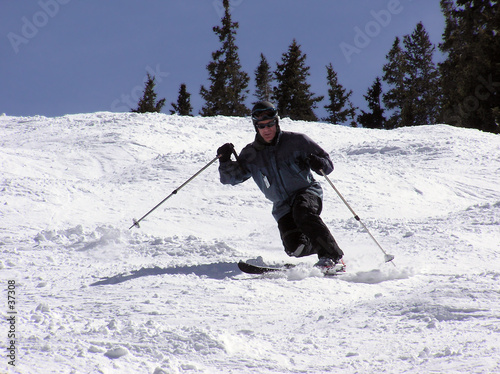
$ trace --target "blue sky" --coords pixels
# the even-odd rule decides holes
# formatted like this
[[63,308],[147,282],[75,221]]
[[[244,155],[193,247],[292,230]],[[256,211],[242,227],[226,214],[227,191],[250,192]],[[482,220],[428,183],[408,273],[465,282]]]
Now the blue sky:
[[[30,115],[58,116],[68,114],[102,111],[129,111],[141,96],[147,71],[156,76],[158,97],[168,101],[163,111],[167,114],[177,99],[180,83],[186,83],[196,115],[203,105],[199,92],[201,85],[208,86],[206,65],[211,61],[211,53],[221,46],[211,28],[219,24],[223,13],[221,0],[53,0],[13,1],[1,0],[0,30],[0,113],[17,116]],[[327,95],[326,65],[332,63],[342,85],[353,92],[352,100],[355,106],[365,109],[366,103],[363,96],[377,76],[381,76],[383,66],[394,39],[411,33],[421,20],[435,45],[439,44],[444,28],[444,20],[437,0],[313,0],[232,0],[232,19],[240,24],[236,40],[243,68],[251,77],[248,105],[254,100],[254,73],[262,52],[274,69],[295,37],[307,57],[306,63],[310,68],[311,90],[317,95]],[[319,117],[327,116],[323,106],[327,104],[326,98],[315,112]],[[436,62],[443,58],[437,52]]]

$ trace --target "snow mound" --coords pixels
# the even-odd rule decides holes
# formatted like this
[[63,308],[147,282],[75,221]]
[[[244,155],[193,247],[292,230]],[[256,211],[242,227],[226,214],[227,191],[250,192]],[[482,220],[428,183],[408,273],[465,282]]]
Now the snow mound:
[[[281,129],[306,133],[329,153],[335,165],[332,181],[387,252],[395,256],[393,263],[385,263],[383,254],[321,176],[316,177],[324,187],[323,219],[344,251],[347,273],[325,278],[314,266],[316,258],[287,258],[269,205],[252,181],[234,187],[220,185],[216,164],[212,165],[141,222],[141,229],[128,227],[215,158],[216,148],[229,141],[239,150],[252,140],[255,133],[249,118],[171,116],[162,114],[110,113],[103,112],[56,117],[0,117],[0,275],[5,289],[15,283],[15,368],[2,356],[0,372],[12,373],[196,373],[348,373],[359,372],[420,373],[425,372],[484,373],[500,372],[499,316],[500,210],[500,144],[498,135],[440,125],[430,125],[386,131],[353,128],[281,119]],[[281,264],[287,262],[299,265],[283,273],[255,276],[241,273],[236,265],[239,260],[251,258],[258,264]],[[8,320],[7,296],[4,292],[2,316]],[[7,352],[6,329],[0,347]]]

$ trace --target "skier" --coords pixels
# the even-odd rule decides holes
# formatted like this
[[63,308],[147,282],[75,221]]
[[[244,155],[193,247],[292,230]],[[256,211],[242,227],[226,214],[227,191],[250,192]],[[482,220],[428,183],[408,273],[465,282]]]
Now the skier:
[[218,148],[217,153],[220,162],[219,169],[221,183],[235,185],[243,182],[252,177],[265,196],[273,202],[272,214],[276,220],[285,251],[289,256],[300,257],[317,254],[319,260],[315,266],[328,269],[340,262],[343,254],[329,230],[320,217],[322,209],[322,188],[312,175],[311,170],[319,174],[323,171],[326,175],[333,171],[333,165],[328,154],[317,144],[304,134],[280,131],[278,113],[273,104],[265,101],[256,103],[252,110],[252,119],[256,132],[255,140],[242,150],[236,161],[231,161],[231,156],[234,152],[234,146],[229,142]]

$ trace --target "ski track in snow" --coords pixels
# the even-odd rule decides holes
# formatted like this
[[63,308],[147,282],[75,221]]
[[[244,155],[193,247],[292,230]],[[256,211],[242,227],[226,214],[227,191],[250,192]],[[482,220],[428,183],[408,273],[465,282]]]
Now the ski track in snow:
[[[381,131],[281,120],[282,130],[305,132],[331,154],[336,170],[329,176],[387,252],[395,255],[394,264],[383,262],[383,255],[327,183],[323,183],[325,202],[322,216],[346,254],[347,273],[327,279],[312,267],[315,258],[291,259],[284,254],[268,203],[251,180],[236,187],[220,185],[214,164],[145,219],[139,229],[129,229],[133,218],[139,218],[215,157],[216,148],[231,141],[239,151],[255,136],[249,118],[190,118],[157,114],[90,113],[55,118],[0,116],[0,270],[2,285],[0,373],[322,373],[333,372],[358,373],[500,373],[500,143],[498,135],[440,125]],[[16,281],[16,367],[7,364],[7,280]],[[241,273],[235,264],[241,259],[270,264],[288,262],[301,264],[285,273],[256,276]]]

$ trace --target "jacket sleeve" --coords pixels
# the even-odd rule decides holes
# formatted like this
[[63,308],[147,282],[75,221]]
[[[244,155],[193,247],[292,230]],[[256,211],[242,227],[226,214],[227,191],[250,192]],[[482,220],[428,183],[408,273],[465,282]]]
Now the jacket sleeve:
[[333,163],[332,162],[327,152],[323,150],[320,146],[311,139],[308,136],[304,135],[306,139],[308,152],[309,154],[313,154],[320,158],[323,163],[323,170],[327,175],[331,173],[334,169]]
[[226,184],[235,185],[243,182],[250,178],[251,173],[248,171],[236,161],[232,161],[220,162],[219,168],[220,180],[222,184]]

